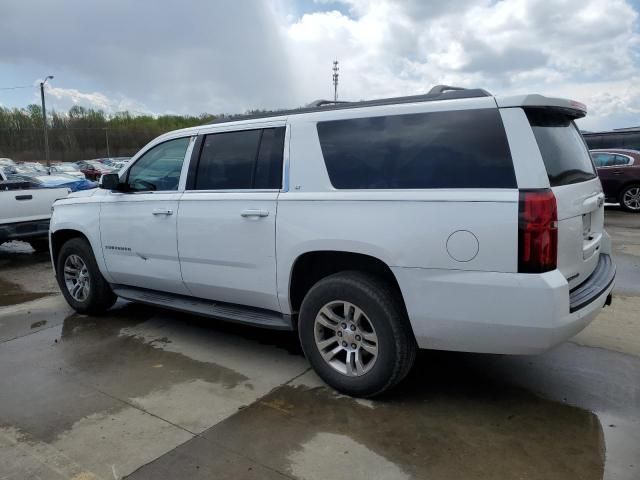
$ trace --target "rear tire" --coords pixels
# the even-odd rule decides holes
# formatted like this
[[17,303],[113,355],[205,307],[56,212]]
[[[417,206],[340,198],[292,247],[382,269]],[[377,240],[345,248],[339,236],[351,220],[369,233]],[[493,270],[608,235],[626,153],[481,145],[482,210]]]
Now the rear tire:
[[394,290],[391,286],[375,277],[361,272],[350,271],[338,273],[324,278],[313,286],[303,300],[299,317],[299,336],[304,353],[318,375],[329,385],[340,392],[356,397],[374,397],[393,387],[407,375],[415,360],[417,346],[403,306]]
[[622,209],[628,212],[636,213],[640,213],[640,185],[635,184],[633,185],[629,185],[624,187],[620,193],[619,198],[619,202]]
[[114,304],[117,299],[110,286],[101,274],[90,245],[84,238],[73,238],[64,243],[56,260],[56,277],[61,290],[66,300],[73,309],[82,314],[101,314],[105,312]]

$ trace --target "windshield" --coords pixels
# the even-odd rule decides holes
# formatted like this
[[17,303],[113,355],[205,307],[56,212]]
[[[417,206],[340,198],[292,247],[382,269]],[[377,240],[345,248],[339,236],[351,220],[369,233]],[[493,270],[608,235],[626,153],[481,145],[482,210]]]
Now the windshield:
[[586,181],[596,177],[595,169],[584,140],[571,118],[567,116],[549,109],[528,109],[526,112],[543,159],[551,186],[558,186]]

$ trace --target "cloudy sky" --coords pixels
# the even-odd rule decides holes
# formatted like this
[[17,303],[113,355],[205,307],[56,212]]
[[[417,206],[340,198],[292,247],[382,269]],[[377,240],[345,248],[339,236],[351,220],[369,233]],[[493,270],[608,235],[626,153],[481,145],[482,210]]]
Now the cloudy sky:
[[[34,82],[48,74],[56,75],[47,92],[50,105],[61,111],[78,104],[114,112],[122,110],[149,113],[238,113],[249,109],[295,107],[319,98],[332,98],[331,69],[333,59],[340,60],[339,97],[350,100],[423,93],[436,83],[485,88],[495,94],[536,93],[570,97],[588,104],[589,116],[581,122],[581,128],[600,129],[640,125],[640,0],[307,0],[185,0],[170,2],[115,0],[2,0],[0,6],[0,105],[21,107],[39,100]],[[30,88],[7,89],[26,85]]]

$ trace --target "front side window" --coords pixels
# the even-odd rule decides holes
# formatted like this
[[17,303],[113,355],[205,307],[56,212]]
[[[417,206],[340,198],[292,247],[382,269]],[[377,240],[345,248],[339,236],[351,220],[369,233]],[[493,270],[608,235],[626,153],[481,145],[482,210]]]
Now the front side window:
[[317,128],[322,151],[332,185],[339,189],[420,189],[443,188],[517,188],[511,156],[504,129],[497,109],[473,109],[467,110],[384,116],[319,122]]
[[154,147],[141,156],[128,171],[126,183],[131,191],[170,191],[177,190],[185,154],[189,144],[190,138],[186,137],[165,142]]

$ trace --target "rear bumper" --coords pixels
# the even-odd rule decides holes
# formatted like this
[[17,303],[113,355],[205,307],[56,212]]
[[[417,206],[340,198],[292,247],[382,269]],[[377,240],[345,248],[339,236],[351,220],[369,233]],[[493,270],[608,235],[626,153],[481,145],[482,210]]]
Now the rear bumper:
[[38,238],[48,237],[50,219],[45,220],[40,220],[0,225],[0,243],[12,240]]
[[615,278],[616,270],[615,266],[609,254],[600,254],[597,266],[592,274],[582,283],[570,291],[570,313],[573,313],[584,308],[597,299],[613,282]]
[[[557,270],[541,274],[528,274],[421,269],[417,268],[392,268],[400,286],[418,345],[422,348],[501,354],[534,354],[543,352],[575,335],[589,324],[600,312],[613,288],[616,268],[608,255],[600,254],[605,258],[589,279],[570,292],[566,278]],[[576,308],[571,310],[572,299]]]

